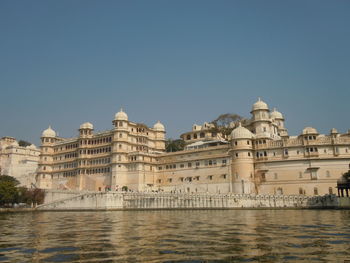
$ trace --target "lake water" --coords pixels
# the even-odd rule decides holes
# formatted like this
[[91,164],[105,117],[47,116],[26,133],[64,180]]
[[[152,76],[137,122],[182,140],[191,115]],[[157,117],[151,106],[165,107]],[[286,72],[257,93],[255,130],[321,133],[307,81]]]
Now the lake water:
[[44,212],[22,213],[0,213],[0,262],[300,262],[343,262],[350,259],[350,210],[185,210],[179,211],[120,211],[98,212]]

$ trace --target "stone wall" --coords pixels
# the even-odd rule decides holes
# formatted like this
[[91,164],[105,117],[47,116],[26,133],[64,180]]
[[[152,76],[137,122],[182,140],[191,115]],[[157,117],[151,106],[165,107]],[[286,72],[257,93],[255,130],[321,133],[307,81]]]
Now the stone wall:
[[[56,193],[50,192],[49,198],[45,199],[45,204],[38,206],[38,210],[91,210],[122,209],[220,209],[255,208],[338,208],[340,199],[334,195],[329,195],[312,197],[302,196],[266,195],[252,195],[230,194],[191,194],[149,193],[133,193],[111,192],[69,192],[61,191]],[[350,207],[349,202],[343,201],[343,205]]]

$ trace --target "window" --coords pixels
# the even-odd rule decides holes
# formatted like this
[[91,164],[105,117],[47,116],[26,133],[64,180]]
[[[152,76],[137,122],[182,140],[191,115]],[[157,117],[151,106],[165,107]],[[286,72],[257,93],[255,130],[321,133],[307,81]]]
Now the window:
[[226,176],[228,175],[224,174],[222,175],[223,179],[226,179],[228,177]]
[[299,178],[303,178],[303,173],[301,172],[299,172]]
[[330,172],[328,171],[326,171],[326,177],[330,177]]
[[201,134],[200,132],[200,138],[204,138],[205,136],[206,135],[202,132]]
[[279,187],[278,189],[277,187],[277,195],[283,195],[283,188]]
[[210,179],[208,180],[212,180],[213,178],[213,176],[211,175],[207,177]]
[[180,168],[184,168],[184,164],[180,164]]
[[278,174],[276,173],[274,173],[274,179],[277,180],[278,178]]
[[251,153],[249,151],[248,154],[249,158],[251,155]]
[[247,141],[247,145],[250,145],[250,141]]
[[314,195],[318,195],[318,188],[316,186],[314,189]]
[[235,156],[238,157],[238,153],[236,153]]
[[223,159],[222,162],[223,165],[226,165],[227,161],[226,159]]
[[200,166],[200,162],[196,162],[196,165],[197,167]]
[[311,171],[311,180],[317,180],[317,171]]
[[284,149],[284,154],[287,155],[288,155],[288,149]]
[[299,195],[303,195],[304,193],[303,188],[299,188]]
[[187,164],[188,168],[192,167],[192,163],[189,163]]
[[187,135],[186,138],[186,140],[190,140],[191,139],[191,135]]
[[236,141],[234,143],[237,147],[237,141]]

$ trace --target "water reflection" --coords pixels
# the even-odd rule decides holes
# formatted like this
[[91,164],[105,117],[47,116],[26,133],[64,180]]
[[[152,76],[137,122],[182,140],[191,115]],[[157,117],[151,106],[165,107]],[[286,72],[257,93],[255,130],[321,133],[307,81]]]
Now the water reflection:
[[200,210],[198,211],[122,211],[100,212],[49,212],[0,214],[0,262],[164,262],[290,262],[303,261],[340,262],[350,258],[350,211],[330,210]]

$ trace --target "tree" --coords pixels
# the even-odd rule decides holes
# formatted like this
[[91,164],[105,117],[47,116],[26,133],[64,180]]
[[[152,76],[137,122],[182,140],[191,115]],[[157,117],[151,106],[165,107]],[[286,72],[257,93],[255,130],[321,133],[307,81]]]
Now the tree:
[[18,146],[25,147],[32,145],[31,144],[31,143],[24,140],[19,140],[18,144],[20,145]]
[[11,204],[16,202],[18,197],[18,192],[16,187],[19,183],[16,179],[10,176],[5,175],[1,175],[0,178],[0,206],[6,205],[7,204]]
[[174,140],[172,139],[167,139],[165,143],[166,152],[173,152],[180,151],[184,149],[185,143],[182,139],[178,139]]
[[44,203],[45,193],[42,189],[36,188],[33,189],[27,189],[26,195],[26,199],[27,199],[26,203],[29,204],[33,203],[38,205]]
[[220,134],[225,138],[227,139],[238,122],[245,122],[246,120],[241,116],[237,114],[229,113],[225,113],[227,114],[222,114],[220,115],[214,120],[210,123],[214,124],[214,128],[211,129],[212,131]]

